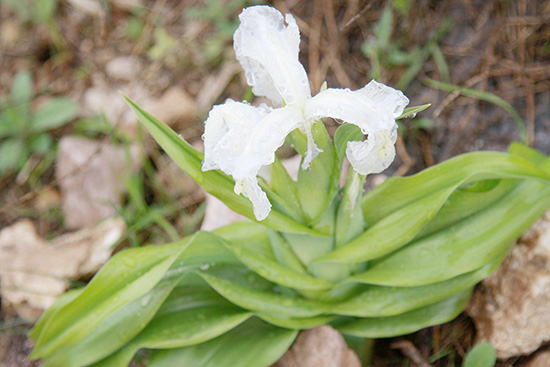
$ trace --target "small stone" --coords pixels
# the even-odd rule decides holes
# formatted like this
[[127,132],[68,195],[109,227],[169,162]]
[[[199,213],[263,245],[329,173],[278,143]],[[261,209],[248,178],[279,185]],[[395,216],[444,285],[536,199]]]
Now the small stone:
[[76,10],[86,14],[94,16],[98,16],[102,12],[101,3],[95,0],[68,0],[69,4]]
[[[137,120],[135,115],[129,107],[120,93],[118,88],[114,88],[102,81],[86,90],[83,95],[82,100],[82,111],[85,116],[92,117],[100,115],[104,116],[107,122],[114,126],[117,130],[122,131],[131,136],[137,136]],[[144,102],[148,102],[147,91],[141,84],[137,84],[130,87],[120,87],[120,90],[127,94],[130,98]]]
[[293,345],[272,367],[361,367],[361,362],[357,356],[347,345],[343,337],[338,331],[327,325],[324,325],[319,327],[301,332]]
[[478,286],[471,301],[467,311],[474,320],[477,331],[477,340],[488,340],[495,348],[499,359],[505,359],[513,356],[528,355],[537,349],[544,343],[550,341],[550,210],[520,238],[497,271]]
[[65,226],[69,229],[76,229],[95,224],[100,220],[116,214],[115,206],[121,204],[121,200],[124,189],[124,180],[139,168],[141,152],[139,146],[132,146],[126,151],[124,147],[117,147],[107,142],[102,142],[74,136],[65,136],[60,141],[55,173],[60,185],[62,208],[65,218]]
[[1,21],[0,24],[0,43],[7,48],[13,46],[17,43],[21,36],[21,27],[17,21],[9,18]]
[[105,66],[105,70],[108,76],[115,79],[120,80],[130,81],[139,78],[141,73],[143,69],[142,63],[140,59],[134,56],[118,56],[109,61]]
[[144,5],[142,0],[112,0],[113,5],[120,9],[129,11],[136,7],[143,7],[143,4]]
[[37,319],[43,311],[53,304],[56,298],[66,290],[70,281],[95,273],[109,258],[113,248],[125,232],[125,222],[120,218],[114,218],[103,221],[95,226],[82,229],[76,232],[63,235],[58,237],[52,241],[47,241],[38,235],[32,222],[28,220],[22,220],[0,231],[0,293],[3,309],[10,309],[26,320],[33,321]]
[[204,218],[200,229],[202,230],[211,231],[229,224],[240,221],[245,219],[245,217],[235,212],[230,209],[221,201],[215,197],[209,194],[206,194],[206,210]]
[[170,88],[159,98],[144,105],[144,109],[161,121],[169,125],[173,125],[174,123],[183,121],[185,122],[198,118],[197,109],[193,98],[181,88],[176,86]]

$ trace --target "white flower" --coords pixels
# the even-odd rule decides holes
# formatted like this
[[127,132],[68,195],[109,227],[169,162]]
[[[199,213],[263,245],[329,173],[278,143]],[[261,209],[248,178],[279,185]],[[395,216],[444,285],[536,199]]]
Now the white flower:
[[214,107],[205,123],[205,159],[202,170],[219,169],[233,177],[236,181],[235,192],[249,198],[253,205],[255,217],[259,220],[266,219],[271,207],[266,195],[258,185],[257,174],[261,167],[274,162],[276,150],[282,145],[286,136],[297,127],[308,137],[308,146],[302,168],[307,169],[310,163],[322,150],[315,145],[311,131],[312,124],[325,116],[359,126],[368,137],[364,142],[348,142],[346,154],[353,168],[362,175],[380,172],[389,166],[395,155],[394,143],[397,136],[395,118],[399,116],[409,101],[400,91],[388,87],[373,80],[361,89],[354,91],[347,89],[327,89],[312,97],[306,72],[298,60],[300,37],[295,19],[289,13],[285,17],[275,9],[267,6],[255,6],[244,9],[239,17],[241,23],[234,35],[234,45],[236,56],[245,71],[247,81],[255,95],[267,97],[278,108],[273,109],[265,105],[255,107],[248,104],[228,100],[225,104]]

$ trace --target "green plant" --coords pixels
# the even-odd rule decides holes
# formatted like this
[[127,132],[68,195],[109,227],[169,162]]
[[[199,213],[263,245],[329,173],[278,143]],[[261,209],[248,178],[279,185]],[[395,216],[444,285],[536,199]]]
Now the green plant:
[[447,63],[438,43],[441,38],[447,33],[452,25],[452,21],[448,19],[444,21],[431,39],[423,45],[416,45],[409,51],[403,50],[399,44],[391,39],[394,28],[394,12],[392,7],[397,9],[400,13],[406,13],[408,6],[408,2],[404,1],[394,1],[391,6],[386,6],[383,11],[380,19],[373,29],[373,37],[362,44],[362,52],[371,61],[371,68],[370,77],[377,80],[380,80],[384,70],[396,67],[404,67],[404,71],[395,84],[397,89],[406,90],[410,84],[418,74],[426,62],[431,57],[435,64],[443,81],[449,82],[450,77]]
[[475,345],[467,354],[463,362],[462,367],[494,367],[496,363],[496,350],[490,343],[486,342],[482,342]]
[[0,110],[0,137],[1,141],[0,152],[0,174],[12,171],[19,171],[26,165],[32,156],[46,156],[46,161],[51,162],[55,154],[52,150],[54,146],[52,137],[48,131],[64,125],[76,117],[78,110],[77,105],[66,97],[52,97],[34,111],[31,107],[34,95],[32,74],[28,71],[23,71],[16,74],[13,81],[10,94]]
[[[550,158],[519,143],[511,145],[509,153],[479,152],[461,155],[409,177],[393,177],[363,196],[365,175],[385,169],[393,160],[396,120],[422,110],[425,106],[404,109],[409,100],[399,91],[374,81],[359,90],[327,89],[312,97],[304,68],[298,62],[298,30],[295,20],[268,7],[245,8],[235,38],[235,51],[255,94],[269,97],[276,107],[256,106],[230,100],[213,108],[206,122],[204,155],[168,127],[127,99],[141,122],[173,160],[208,192],[248,219],[210,232],[201,231],[164,246],[145,246],[120,252],[109,261],[85,288],[65,294],[45,313],[29,335],[35,343],[32,358],[43,358],[46,366],[126,366],[140,349],[154,350],[147,366],[269,366],[290,346],[299,331],[328,323],[344,334],[361,338],[380,338],[406,334],[454,319],[466,306],[474,286],[498,267],[515,240],[550,207]],[[297,181],[293,181],[274,153],[287,138],[303,158]],[[320,118],[328,116],[345,121],[331,138]],[[352,166],[341,188],[342,165],[346,156]]]

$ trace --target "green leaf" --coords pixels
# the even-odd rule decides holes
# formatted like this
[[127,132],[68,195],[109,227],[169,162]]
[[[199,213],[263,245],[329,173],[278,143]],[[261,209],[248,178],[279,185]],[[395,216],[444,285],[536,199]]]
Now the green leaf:
[[239,258],[242,263],[262,277],[275,283],[284,286],[301,290],[326,290],[331,288],[334,284],[324,279],[314,277],[306,273],[300,272],[286,267],[277,262],[276,258],[272,255],[264,255],[256,253],[240,245],[239,241],[228,242],[224,240],[224,245],[234,253]]
[[160,247],[150,246],[123,251],[114,256],[96,275],[81,294],[68,304],[57,310],[50,318],[37,337],[35,348],[31,357],[36,358],[46,357],[58,350],[78,343],[94,330],[99,323],[121,307],[144,295],[156,285],[183,251],[196,236],[170,245]]
[[132,358],[139,349],[144,348],[166,349],[194,345],[211,339],[230,330],[250,317],[252,315],[233,306],[211,289],[203,285],[197,286],[189,285],[194,282],[188,275],[166,300],[155,316],[140,334],[118,351],[93,365],[94,367],[127,366]]
[[277,287],[271,283],[266,282],[258,283],[259,277],[254,273],[240,267],[210,267],[208,270],[197,272],[217,292],[232,303],[248,310],[279,315],[283,317],[309,317],[316,316],[327,312],[328,308],[325,304],[311,300],[304,299],[298,296],[293,296],[285,295],[277,291]]
[[12,138],[14,139],[6,139],[0,142],[0,174],[8,171],[17,170],[21,168],[28,157],[28,153],[24,144],[18,139]]
[[35,342],[42,331],[44,327],[50,318],[60,309],[69,303],[82,293],[83,288],[76,289],[70,290],[64,293],[57,298],[55,303],[46,310],[41,316],[28,335],[31,340]]
[[278,328],[256,319],[251,319],[235,329],[213,340],[195,346],[155,352],[147,367],[165,367],[182,366],[205,367],[236,366],[259,367],[267,367],[274,363],[290,346],[296,337],[298,331]]
[[484,210],[465,219],[452,226],[420,239],[389,255],[371,263],[369,269],[361,275],[362,281],[374,284],[401,286],[414,286],[441,281],[481,267],[496,256],[505,253],[513,242],[541,216],[550,206],[550,185],[532,180],[525,180],[501,199]]
[[180,278],[162,281],[149,292],[117,309],[101,322],[83,339],[76,344],[57,350],[46,359],[45,366],[79,367],[88,365],[104,358],[120,349],[139,333],[151,320],[178,282]]
[[[202,171],[203,154],[195,149],[166,125],[143,110],[136,104],[128,98],[123,96],[136,114],[140,122],[144,125],[159,144],[178,165],[208,192],[222,201],[231,209],[255,221],[255,219],[250,201],[246,197],[234,194],[234,187],[235,183],[232,178],[218,170]],[[265,226],[277,230],[298,233],[305,233],[316,236],[320,236],[320,234],[282,214],[276,210],[272,210],[267,218],[261,222]]]
[[397,120],[405,118],[414,118],[418,113],[423,111],[431,106],[431,104],[426,104],[422,105],[412,107],[406,108],[405,108],[402,114],[398,117],[395,119]]
[[35,20],[39,22],[44,22],[52,20],[52,19],[55,14],[56,8],[57,8],[57,4],[55,0],[35,0]]
[[16,106],[24,104],[30,102],[32,99],[34,94],[33,87],[33,77],[31,72],[27,70],[23,70],[18,72],[14,77],[11,88],[10,95],[11,103]]
[[[330,311],[336,314],[360,317],[380,317],[393,316],[438,302],[457,293],[470,288],[489,275],[499,266],[504,256],[502,255],[481,268],[471,272],[444,281],[422,286],[410,287],[396,287],[368,285],[362,290],[331,306]],[[360,274],[350,278],[348,282],[363,282]]]
[[51,135],[47,133],[43,133],[38,135],[33,139],[31,140],[30,145],[30,150],[35,153],[42,154],[46,154],[52,148],[53,142]]
[[[323,150],[310,164],[309,170],[299,169],[297,187],[298,200],[308,223],[313,224],[313,228],[316,228],[324,233],[329,234],[332,228],[322,225],[322,228],[318,228],[317,222],[326,211],[333,200],[338,188],[340,171],[338,166],[333,144],[327,131],[321,120],[312,126],[312,134],[316,145]],[[295,141],[299,135],[304,135],[297,129],[290,134],[291,140]],[[305,151],[304,147],[298,147],[299,143],[294,143],[300,154],[304,155]]]
[[17,137],[24,128],[24,120],[23,122],[25,116],[21,116],[18,109],[13,107],[9,107],[0,111],[0,138],[10,137]]
[[257,316],[267,322],[275,326],[290,329],[301,330],[314,328],[328,323],[334,319],[337,315],[326,315],[304,318],[293,318],[283,317],[279,315],[268,314],[262,313],[256,313]]
[[521,178],[530,177],[550,180],[550,175],[522,158],[510,154],[493,152],[476,152],[464,154],[429,168],[415,175],[407,177],[392,177],[363,197],[362,205],[366,222],[370,226],[397,210],[436,191],[456,185],[468,184],[479,180],[501,178]]
[[305,219],[301,210],[297,194],[297,184],[292,179],[279,159],[275,159],[275,161],[272,165],[272,174],[271,181],[269,186],[270,190],[266,190],[268,197],[270,197],[270,201],[277,210],[279,202],[275,200],[270,195],[271,190],[276,193],[279,197],[284,198],[284,205],[280,208],[286,210],[286,214],[290,216],[297,221],[303,223]]
[[368,318],[339,321],[334,321],[334,326],[344,334],[361,337],[376,338],[381,338],[392,337],[411,333],[427,327],[450,321],[459,315],[467,305],[471,294],[471,289],[452,296],[445,300],[419,309],[395,316],[379,318]]
[[31,122],[31,128],[34,133],[39,132],[46,131],[65,125],[76,117],[78,113],[78,106],[74,102],[67,98],[63,97],[54,97],[43,105],[33,116]]
[[482,342],[475,345],[467,354],[463,362],[462,367],[493,367],[496,363],[496,351],[494,347],[488,342]]
[[337,213],[336,222],[336,229],[335,233],[336,247],[340,247],[363,233],[365,224],[362,209],[360,205],[366,176],[360,175],[354,170],[350,170],[347,180],[343,195],[340,201]]
[[338,167],[341,167],[345,154],[348,141],[358,141],[362,139],[364,135],[359,127],[355,125],[351,124],[343,124],[337,128],[334,137],[334,142],[336,153],[338,160]]

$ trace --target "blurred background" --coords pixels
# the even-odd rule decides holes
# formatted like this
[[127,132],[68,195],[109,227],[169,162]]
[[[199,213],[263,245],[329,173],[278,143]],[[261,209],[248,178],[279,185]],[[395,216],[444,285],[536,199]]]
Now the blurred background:
[[[25,358],[32,346],[23,336],[42,311],[66,288],[83,285],[109,256],[112,248],[165,243],[196,231],[205,214],[205,196],[196,184],[176,167],[140,127],[118,92],[125,93],[200,149],[203,122],[212,106],[229,98],[248,101],[253,97],[231,47],[241,8],[256,4],[268,4],[295,16],[302,34],[300,59],[308,72],[314,94],[326,80],[329,87],[360,88],[373,78],[403,91],[411,100],[411,106],[429,103],[433,105],[414,119],[401,120],[396,159],[385,175],[408,175],[464,152],[479,150],[505,151],[512,141],[522,141],[550,155],[550,1],[405,0],[371,1],[358,0],[276,1],[244,0],[0,0],[0,302],[0,366],[38,366]],[[413,351],[435,366],[456,366],[473,343],[474,329],[468,316],[462,316],[450,324],[424,330],[405,338],[376,342],[373,366],[417,366]],[[527,366],[530,357],[514,357],[500,366]],[[282,155],[290,156],[290,149],[283,149]],[[326,121],[332,130],[337,124]]]

